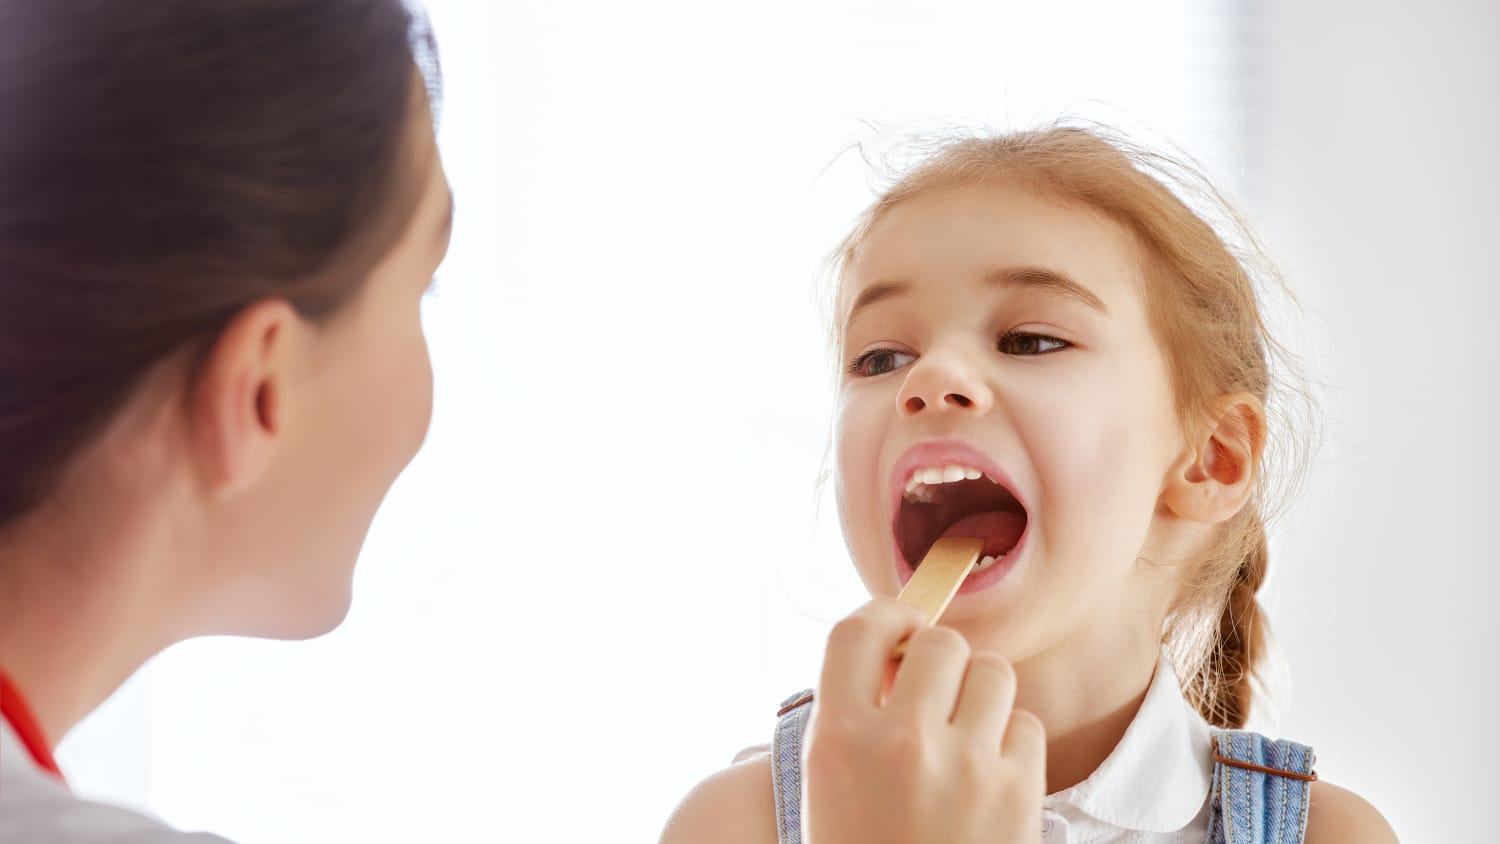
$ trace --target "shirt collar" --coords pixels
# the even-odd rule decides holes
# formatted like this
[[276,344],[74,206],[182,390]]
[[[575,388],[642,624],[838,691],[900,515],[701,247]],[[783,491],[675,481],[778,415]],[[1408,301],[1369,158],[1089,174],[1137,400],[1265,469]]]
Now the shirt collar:
[[1187,827],[1201,811],[1212,783],[1212,735],[1208,724],[1184,699],[1174,670],[1163,652],[1141,706],[1118,745],[1093,774],[1079,784],[1047,797],[1044,806],[1058,812],[1064,805],[1118,828],[1139,832],[1170,833]]

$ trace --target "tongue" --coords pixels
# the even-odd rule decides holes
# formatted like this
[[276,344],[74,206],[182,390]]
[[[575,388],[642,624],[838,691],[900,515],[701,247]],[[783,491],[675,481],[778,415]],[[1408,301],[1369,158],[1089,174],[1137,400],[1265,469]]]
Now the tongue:
[[1015,547],[1025,529],[1026,518],[1023,514],[1005,511],[989,511],[966,516],[954,523],[943,532],[942,537],[972,537],[984,540],[984,548],[980,555],[1000,557]]

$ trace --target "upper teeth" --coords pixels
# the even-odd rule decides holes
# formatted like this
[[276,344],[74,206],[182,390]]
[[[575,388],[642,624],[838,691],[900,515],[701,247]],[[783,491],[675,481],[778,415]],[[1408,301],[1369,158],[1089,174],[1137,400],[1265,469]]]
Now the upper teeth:
[[905,485],[904,498],[909,502],[931,502],[933,493],[929,487],[966,480],[976,480],[985,474],[976,468],[959,464],[949,464],[944,466],[919,468],[913,471]]

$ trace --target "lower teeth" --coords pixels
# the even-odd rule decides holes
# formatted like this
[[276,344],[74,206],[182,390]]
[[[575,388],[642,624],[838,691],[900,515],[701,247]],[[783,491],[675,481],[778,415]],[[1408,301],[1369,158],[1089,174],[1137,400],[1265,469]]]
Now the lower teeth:
[[984,556],[976,563],[971,573],[975,573],[983,570],[991,566],[997,562],[1000,557],[994,556]]

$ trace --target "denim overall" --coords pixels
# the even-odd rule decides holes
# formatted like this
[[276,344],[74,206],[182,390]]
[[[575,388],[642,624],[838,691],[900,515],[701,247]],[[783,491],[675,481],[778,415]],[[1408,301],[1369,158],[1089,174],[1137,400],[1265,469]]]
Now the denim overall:
[[[1301,844],[1306,826],[1314,757],[1310,747],[1284,740],[1274,741],[1252,732],[1214,730],[1215,758],[1210,802],[1210,834],[1205,844]],[[772,748],[772,761],[779,844],[801,844],[800,808],[803,740],[812,708],[812,693],[810,689],[786,699],[780,711]]]

